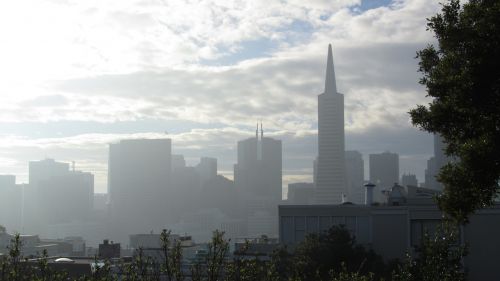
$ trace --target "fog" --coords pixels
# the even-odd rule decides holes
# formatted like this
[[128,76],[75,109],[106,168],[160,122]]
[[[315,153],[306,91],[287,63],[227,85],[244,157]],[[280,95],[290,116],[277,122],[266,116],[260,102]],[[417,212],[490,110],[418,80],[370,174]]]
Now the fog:
[[[436,1],[346,1],[278,2],[256,1],[252,4],[209,1],[198,6],[185,3],[173,6],[167,1],[136,2],[99,5],[45,0],[30,4],[0,4],[0,28],[7,40],[0,52],[0,167],[0,222],[11,234],[16,232],[48,239],[82,237],[90,247],[107,239],[127,245],[131,234],[158,233],[163,229],[192,236],[196,241],[207,241],[215,229],[224,230],[228,238],[269,236],[277,238],[279,230],[277,206],[281,204],[338,204],[348,202],[364,204],[364,183],[370,181],[378,183],[376,200],[385,201],[382,191],[397,182],[430,187],[437,166],[432,136],[412,126],[407,112],[417,104],[426,104],[425,89],[418,84],[419,75],[415,52],[434,40],[425,29],[425,18],[433,14],[438,7]],[[335,74],[326,74],[328,46],[332,42]],[[326,94],[325,83],[336,89],[330,92],[338,97],[325,99],[319,115],[318,95]],[[337,124],[331,131],[328,124]]]

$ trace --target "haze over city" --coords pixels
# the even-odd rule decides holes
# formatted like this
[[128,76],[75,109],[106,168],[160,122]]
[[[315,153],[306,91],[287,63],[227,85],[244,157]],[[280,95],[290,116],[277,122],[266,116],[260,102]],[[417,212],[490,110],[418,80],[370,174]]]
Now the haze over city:
[[400,155],[400,174],[413,173],[423,183],[426,163],[433,153],[432,136],[413,127],[406,112],[416,104],[426,103],[425,90],[418,82],[416,52],[435,40],[425,28],[425,19],[440,9],[437,1],[345,1],[203,1],[197,4],[181,1],[108,1],[104,3],[73,1],[11,1],[0,4],[0,32],[3,36],[0,57],[1,91],[0,116],[0,173],[17,175],[17,183],[28,183],[28,161],[49,158],[68,163],[75,162],[78,169],[95,175],[95,192],[107,193],[108,145],[124,139],[172,138],[172,153],[184,155],[188,165],[196,165],[202,156],[217,157],[219,173],[233,179],[237,141],[253,136],[256,123],[262,122],[265,135],[283,141],[283,188],[290,182],[312,181],[313,162],[317,154],[317,97],[324,89],[325,62],[327,46],[332,43],[338,91],[345,97],[345,149],[361,151],[365,159],[365,178],[368,178],[368,154],[390,151]]
[[420,0],[121,0],[98,1],[56,0],[18,0],[0,2],[0,281],[101,281],[197,281],[381,281],[499,280],[500,215],[500,1]]

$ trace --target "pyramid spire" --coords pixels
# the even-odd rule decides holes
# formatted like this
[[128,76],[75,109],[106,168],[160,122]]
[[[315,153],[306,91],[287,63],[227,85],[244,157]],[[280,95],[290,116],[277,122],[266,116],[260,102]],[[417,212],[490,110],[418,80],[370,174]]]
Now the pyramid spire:
[[326,72],[325,91],[326,94],[337,94],[335,75],[334,67],[333,62],[332,48],[331,44],[329,44],[328,49],[327,68]]

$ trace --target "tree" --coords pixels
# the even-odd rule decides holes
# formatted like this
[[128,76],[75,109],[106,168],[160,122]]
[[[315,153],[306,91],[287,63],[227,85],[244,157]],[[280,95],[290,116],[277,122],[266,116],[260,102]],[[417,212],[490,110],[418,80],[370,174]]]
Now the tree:
[[309,234],[304,241],[299,244],[293,254],[292,264],[300,280],[329,280],[333,272],[341,273],[339,276],[345,273],[357,273],[365,275],[372,271],[375,274],[374,279],[378,279],[390,273],[383,261],[382,257],[371,250],[367,250],[360,245],[357,245],[355,239],[345,227],[341,226],[333,226],[328,232],[321,234]]
[[463,258],[466,254],[467,250],[465,246],[460,245],[460,237],[458,229],[454,224],[448,222],[439,227],[436,233],[431,234],[426,232],[423,238],[420,247],[416,249],[417,254],[415,259],[411,255],[407,255],[406,261],[400,269],[392,278],[393,281],[462,281],[466,280],[466,276],[463,266]]
[[428,20],[427,28],[433,31],[438,42],[438,47],[430,45],[416,54],[419,59],[419,70],[424,74],[419,82],[427,87],[427,96],[434,98],[427,106],[419,105],[410,111],[413,124],[426,131],[442,135],[447,146],[446,154],[455,160],[444,166],[437,177],[444,186],[443,194],[437,199],[441,209],[457,222],[468,222],[468,218],[475,210],[492,205],[499,190],[500,168],[500,1],[471,0],[461,6],[459,0],[452,0],[442,5],[442,11]]

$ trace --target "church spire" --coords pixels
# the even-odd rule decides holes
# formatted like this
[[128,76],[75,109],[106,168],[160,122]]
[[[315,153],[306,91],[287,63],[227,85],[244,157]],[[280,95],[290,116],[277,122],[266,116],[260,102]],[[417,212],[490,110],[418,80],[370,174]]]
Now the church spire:
[[335,75],[334,67],[333,62],[332,48],[331,44],[329,44],[328,49],[327,68],[326,73],[325,90],[325,94],[337,94]]

